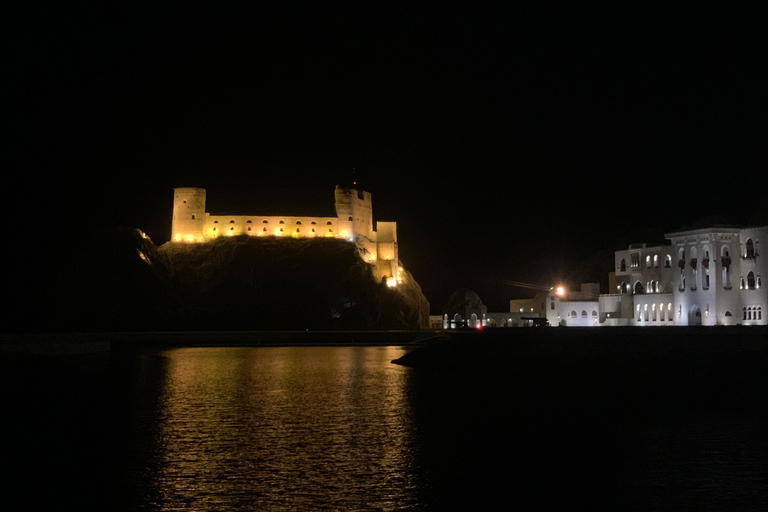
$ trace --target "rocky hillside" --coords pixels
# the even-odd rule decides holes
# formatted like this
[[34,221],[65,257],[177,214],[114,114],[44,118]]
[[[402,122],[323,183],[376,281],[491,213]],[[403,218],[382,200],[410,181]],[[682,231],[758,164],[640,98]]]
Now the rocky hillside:
[[111,232],[94,243],[91,251],[83,251],[65,263],[50,297],[50,322],[55,330],[306,330],[416,329],[428,326],[429,304],[412,276],[406,272],[404,283],[395,290],[375,282],[369,265],[363,262],[353,245],[336,239],[287,239],[240,237],[222,238],[210,243],[192,245],[168,243],[158,247],[136,229],[121,229]]

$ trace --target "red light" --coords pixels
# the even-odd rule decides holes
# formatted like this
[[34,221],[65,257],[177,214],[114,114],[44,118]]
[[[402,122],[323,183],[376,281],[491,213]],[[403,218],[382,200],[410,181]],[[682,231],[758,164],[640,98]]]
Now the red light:
[[355,181],[353,181],[353,185],[357,185],[357,182]]

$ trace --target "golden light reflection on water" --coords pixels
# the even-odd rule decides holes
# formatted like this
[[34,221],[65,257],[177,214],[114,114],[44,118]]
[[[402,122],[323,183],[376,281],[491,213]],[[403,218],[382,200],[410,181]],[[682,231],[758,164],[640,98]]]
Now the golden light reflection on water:
[[411,455],[408,447],[410,419],[404,390],[408,369],[389,363],[406,351],[398,347],[261,347],[257,348],[188,348],[165,351],[168,363],[162,391],[158,433],[159,444],[155,505],[162,510],[173,510],[183,505],[186,509],[345,510],[371,507],[384,510],[408,509],[414,487]]

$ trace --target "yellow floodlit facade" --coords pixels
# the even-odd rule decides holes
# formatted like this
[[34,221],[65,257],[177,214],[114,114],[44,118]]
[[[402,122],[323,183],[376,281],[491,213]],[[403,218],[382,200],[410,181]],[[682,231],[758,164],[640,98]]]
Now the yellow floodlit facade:
[[343,239],[355,244],[364,261],[374,266],[375,277],[393,287],[401,282],[402,268],[399,264],[396,228],[396,222],[377,222],[374,230],[371,196],[369,192],[354,188],[336,187],[335,194],[336,217],[236,215],[213,215],[205,211],[206,189],[193,187],[174,188],[172,231],[172,241],[179,243],[204,243],[222,236],[266,236],[292,238],[303,238],[322,237]]

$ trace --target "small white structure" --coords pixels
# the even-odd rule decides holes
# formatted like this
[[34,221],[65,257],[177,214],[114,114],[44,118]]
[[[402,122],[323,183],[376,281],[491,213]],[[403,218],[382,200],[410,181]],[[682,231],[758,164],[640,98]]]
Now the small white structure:
[[[474,291],[463,288],[451,294],[447,304],[443,306],[443,317],[430,317],[430,326],[437,328],[449,329],[466,328],[478,329],[488,327],[524,327],[533,326],[536,320],[543,317],[538,311],[531,311],[524,307],[519,311],[511,310],[507,312],[488,312],[486,307],[480,298]],[[524,300],[524,304],[529,304],[531,300]],[[542,300],[542,296],[536,296]]]
[[599,283],[587,283],[581,285],[581,290],[570,292],[560,287],[555,288],[549,292],[547,299],[547,306],[546,316],[550,326],[577,326],[586,327],[599,325],[600,319],[599,313],[600,307],[598,299],[599,295]]

